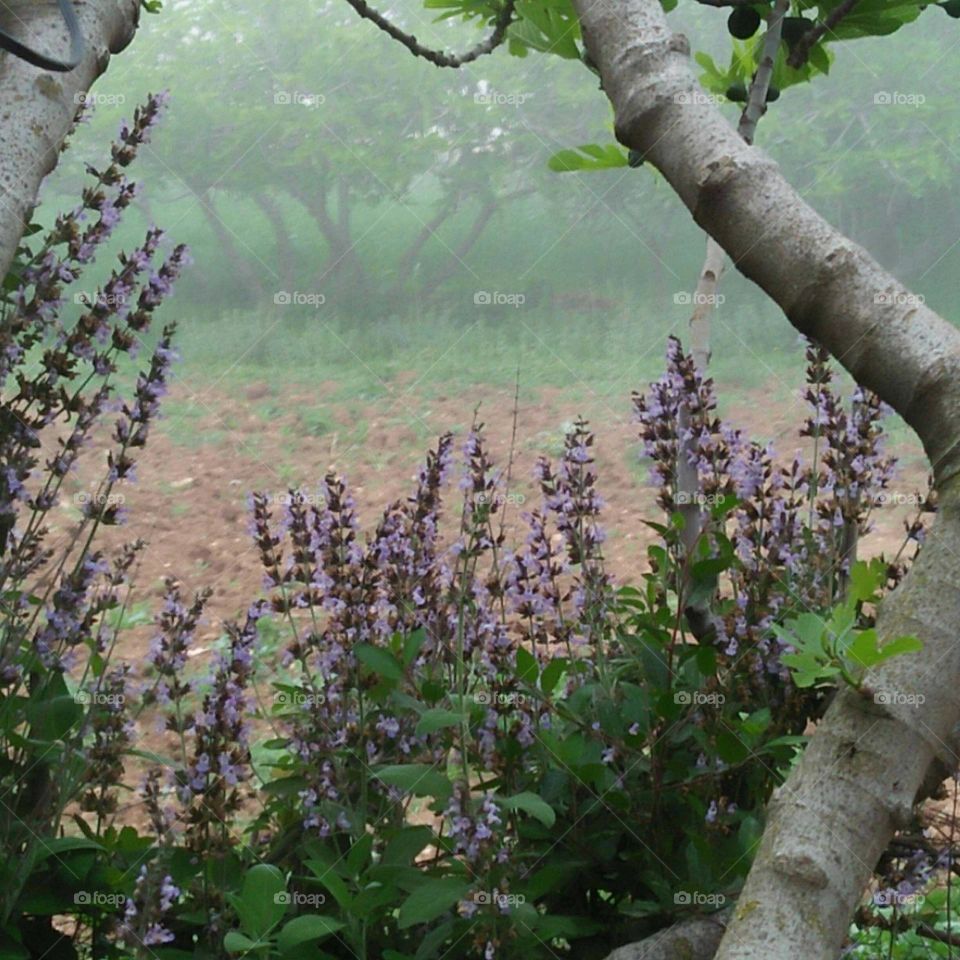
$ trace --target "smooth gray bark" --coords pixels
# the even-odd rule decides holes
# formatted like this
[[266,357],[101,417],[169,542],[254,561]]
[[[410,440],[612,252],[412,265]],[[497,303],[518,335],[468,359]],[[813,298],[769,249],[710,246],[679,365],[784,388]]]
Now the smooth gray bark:
[[[111,55],[122,51],[131,41],[137,28],[140,8],[139,0],[86,0],[75,8],[88,49],[80,65],[68,73],[52,73],[39,69],[10,54],[0,53],[0,279],[8,272],[25,226],[29,223],[42,179],[55,167],[62,142],[73,121],[83,94],[106,69]],[[13,0],[3,4],[0,19],[6,30],[28,40],[34,48],[52,53],[67,50],[66,30],[57,5],[30,0]]]
[[793,190],[769,156],[745,143],[714,106],[697,96],[685,38],[671,35],[658,0],[574,1],[590,55],[599,68],[615,112],[617,137],[662,171],[698,224],[722,245],[736,267],[768,293],[799,331],[825,345],[862,385],[873,390],[903,416],[919,435],[935,472],[940,508],[925,546],[909,575],[884,603],[877,626],[882,640],[913,633],[925,643],[921,654],[897,658],[867,676],[869,689],[899,702],[883,703],[846,689],[839,692],[787,784],[774,795],[756,859],[717,955],[720,960],[836,960],[851,918],[879,856],[895,829],[908,823],[913,802],[958,763],[954,730],[960,718],[957,678],[960,672],[960,579],[956,576],[960,547],[960,333],[878,265],[870,255],[832,227]]

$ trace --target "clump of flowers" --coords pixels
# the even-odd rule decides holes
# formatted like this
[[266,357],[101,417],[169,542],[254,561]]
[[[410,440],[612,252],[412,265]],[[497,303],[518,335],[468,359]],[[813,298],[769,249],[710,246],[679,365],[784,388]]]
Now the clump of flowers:
[[[138,190],[126,173],[163,111],[166,95],[152,95],[121,128],[104,169],[87,168],[91,179],[75,209],[58,217],[49,232],[28,231],[0,295],[0,692],[4,706],[0,732],[0,790],[6,799],[0,814],[0,862],[23,865],[21,870],[3,873],[0,908],[10,931],[49,938],[57,934],[35,918],[17,928],[23,890],[57,888],[48,843],[63,836],[65,822],[97,837],[111,832],[120,813],[125,760],[134,740],[131,669],[110,662],[128,605],[142,541],[132,541],[111,556],[96,545],[100,529],[124,523],[124,485],[135,481],[136,451],[144,446],[171,373],[175,324],[153,330],[156,312],[190,259],[185,246],[169,244],[163,231],[151,226],[137,246],[119,254],[102,284],[78,291],[85,270],[101,255]],[[77,521],[64,532],[62,517],[49,521],[96,430],[114,410],[120,413],[104,454],[108,465],[98,485],[73,496]],[[77,933],[84,936],[88,919],[96,941],[107,927],[103,909],[91,904],[78,916]],[[128,394],[124,387],[126,371],[144,349],[147,359]],[[145,927],[140,936],[160,933]],[[48,951],[33,941],[30,950]]]

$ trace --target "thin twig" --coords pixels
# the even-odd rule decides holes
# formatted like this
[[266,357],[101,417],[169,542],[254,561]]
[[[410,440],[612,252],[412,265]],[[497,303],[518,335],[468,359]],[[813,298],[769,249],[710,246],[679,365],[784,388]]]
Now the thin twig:
[[508,0],[496,19],[493,30],[488,37],[463,54],[450,54],[423,46],[414,35],[403,31],[375,9],[371,8],[365,0],[345,0],[362,18],[370,20],[390,36],[405,46],[415,56],[422,57],[438,67],[458,68],[483,56],[491,53],[505,41],[508,28],[512,22],[516,0]]

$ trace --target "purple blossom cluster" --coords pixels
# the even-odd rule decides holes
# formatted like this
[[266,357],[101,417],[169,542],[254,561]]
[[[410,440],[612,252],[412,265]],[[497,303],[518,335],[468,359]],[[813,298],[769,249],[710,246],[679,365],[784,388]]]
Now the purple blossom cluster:
[[133,896],[128,898],[125,906],[123,918],[118,927],[118,936],[133,952],[135,956],[152,957],[155,953],[150,948],[169,943],[175,939],[174,934],[164,926],[164,918],[171,911],[182,892],[173,882],[172,877],[157,870],[155,864],[144,864],[139,870]]
[[[824,609],[841,597],[859,537],[870,531],[870,517],[891,481],[896,462],[883,448],[882,418],[888,411],[875,395],[858,387],[847,408],[834,392],[827,354],[820,346],[808,344],[805,398],[810,412],[799,433],[813,442],[813,460],[807,463],[799,453],[780,463],[772,446],[754,443],[713,415],[716,405],[712,382],[703,378],[676,338],[671,338],[667,352],[667,371],[646,393],[633,396],[644,452],[652,461],[651,480],[658,488],[658,503],[671,515],[678,507],[680,459],[686,455],[698,478],[700,503],[710,505],[729,499],[736,505],[715,517],[705,508],[700,511],[700,538],[707,541],[709,555],[717,555],[716,535],[728,536],[738,560],[727,572],[727,586],[712,615],[712,637],[725,657],[751,656],[761,684],[771,675],[785,684],[789,678],[779,659],[781,647],[769,627],[787,608]],[[670,544],[678,571],[686,569],[682,544]],[[914,523],[913,539],[921,538],[922,523]],[[674,586],[681,595],[687,586],[682,580]],[[891,564],[891,579],[903,574]]]
[[180,799],[186,810],[187,846],[199,853],[211,854],[228,850],[233,842],[230,826],[245,798],[243,787],[250,776],[249,707],[247,692],[253,670],[254,653],[258,637],[257,624],[266,611],[266,604],[259,602],[251,606],[242,625],[230,622],[226,626],[228,645],[226,652],[218,657],[212,672],[209,690],[191,724],[192,747],[183,777]]
[[[489,459],[482,425],[474,426],[464,443],[460,490],[463,497],[457,533],[444,545],[441,534],[442,491],[452,472],[452,437],[444,435],[428,456],[411,498],[390,504],[366,542],[360,539],[353,501],[342,478],[327,475],[316,498],[291,490],[281,515],[275,518],[271,499],[260,493],[252,497],[252,532],[260,554],[274,614],[288,622],[295,637],[284,654],[284,664],[299,671],[299,687],[281,689],[281,709],[299,774],[307,781],[300,794],[305,829],[323,836],[359,829],[355,816],[362,797],[380,806],[377,816],[402,817],[402,792],[372,775],[377,766],[402,763],[447,764],[447,730],[419,729],[417,713],[376,700],[376,649],[394,655],[406,651],[402,687],[419,699],[424,685],[438,685],[454,703],[472,704],[458,747],[464,783],[470,768],[515,775],[519,758],[504,751],[509,736],[528,746],[550,723],[550,710],[541,702],[523,696],[517,678],[517,652],[532,653],[542,665],[558,654],[600,647],[606,636],[611,583],[602,561],[601,500],[592,466],[593,437],[582,420],[570,432],[558,470],[545,461],[537,466],[545,503],[525,517],[530,530],[525,547],[516,553],[503,549],[504,474]],[[486,850],[470,842],[456,850],[465,857]],[[466,810],[472,801],[462,786],[454,799]]]

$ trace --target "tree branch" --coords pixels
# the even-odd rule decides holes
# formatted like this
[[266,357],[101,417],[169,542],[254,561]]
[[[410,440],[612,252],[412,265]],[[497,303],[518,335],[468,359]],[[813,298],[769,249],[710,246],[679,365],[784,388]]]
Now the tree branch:
[[[25,227],[29,223],[41,181],[56,165],[61,145],[74,120],[81,97],[106,69],[111,54],[120,53],[130,42],[138,24],[140,0],[87,0],[76,12],[87,47],[77,69],[53,76],[12,55],[0,55],[0,114],[3,118],[4,137],[0,140],[0,279],[8,272]],[[33,46],[52,51],[63,45],[63,23],[58,7],[25,0],[9,0],[4,5],[0,25],[14,25],[21,34],[26,26]]]
[[855,7],[859,0],[843,0],[825,19],[803,35],[797,42],[787,58],[788,66],[798,69],[805,64],[814,45],[826,34],[832,31]]
[[728,923],[731,911],[726,909],[715,914],[691,917],[664,929],[643,940],[620,947],[607,956],[606,960],[691,960],[712,960]]
[[406,47],[414,55],[425,59],[439,67],[458,68],[483,56],[491,53],[504,42],[509,25],[512,21],[516,0],[507,0],[495,21],[493,30],[488,37],[463,54],[450,54],[423,46],[414,35],[403,31],[363,0],[345,0],[362,18],[370,20],[383,31]]

